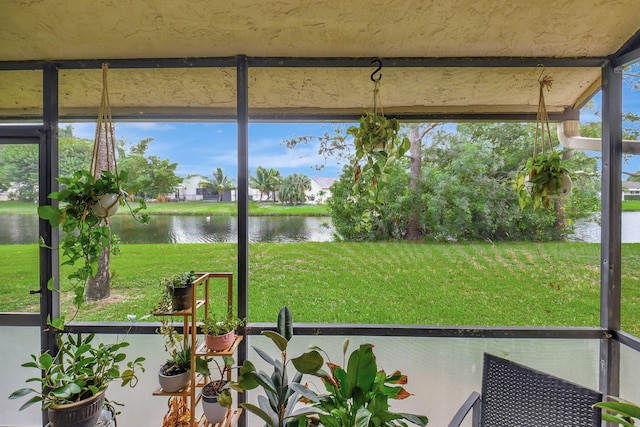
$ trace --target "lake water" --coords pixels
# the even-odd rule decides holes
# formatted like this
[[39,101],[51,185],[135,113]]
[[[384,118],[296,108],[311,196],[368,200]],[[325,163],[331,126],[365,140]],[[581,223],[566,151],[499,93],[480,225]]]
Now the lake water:
[[[622,212],[621,221],[621,239],[623,243],[636,243],[640,242],[640,212]],[[600,225],[596,218],[592,220],[582,220],[575,223],[575,232],[573,236],[571,236],[570,240],[596,243],[600,243],[601,233]]]
[[[225,216],[185,216],[157,215],[152,217],[151,223],[146,225],[137,223],[128,216],[117,216],[112,219],[112,230],[121,237],[123,243],[141,244],[148,243],[196,243],[237,242],[237,221],[235,217]],[[329,217],[275,216],[263,216],[261,217],[249,217],[249,238],[251,242],[332,242],[335,231]],[[37,242],[38,237],[37,218],[27,215],[5,215],[0,215],[0,244],[27,244]],[[622,242],[627,243],[640,242],[640,212],[622,212]],[[596,220],[577,222],[575,234],[569,240],[596,243],[600,242],[600,226]]]
[[[150,224],[140,224],[127,215],[111,218],[112,231],[120,237],[123,243],[139,244],[158,243],[196,243],[237,242],[237,221],[235,217],[227,216],[186,216],[156,215],[152,217]],[[275,216],[262,216],[260,217],[249,217],[249,238],[251,242],[324,242],[333,240],[334,230],[329,217]],[[37,243],[38,239],[38,227],[37,218],[29,215],[0,215],[0,245]]]

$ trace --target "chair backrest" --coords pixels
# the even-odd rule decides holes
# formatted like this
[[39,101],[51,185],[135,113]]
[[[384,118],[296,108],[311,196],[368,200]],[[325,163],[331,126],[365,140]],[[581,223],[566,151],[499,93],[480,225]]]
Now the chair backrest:
[[484,353],[481,416],[481,426],[486,427],[597,427],[601,426],[601,410],[592,408],[593,403],[603,401],[601,393],[499,357]]

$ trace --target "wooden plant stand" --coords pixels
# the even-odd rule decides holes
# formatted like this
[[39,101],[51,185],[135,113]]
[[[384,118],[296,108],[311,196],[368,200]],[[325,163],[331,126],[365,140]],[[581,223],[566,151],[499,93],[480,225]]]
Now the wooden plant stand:
[[[242,411],[242,408],[230,408],[223,421],[215,425],[208,423],[204,416],[196,416],[198,404],[201,398],[198,389],[205,385],[205,379],[195,372],[196,357],[214,357],[233,356],[243,336],[237,335],[230,347],[222,351],[211,351],[207,349],[204,343],[197,345],[197,318],[198,310],[204,307],[204,317],[209,317],[210,293],[210,286],[213,279],[227,279],[227,314],[232,310],[233,298],[233,273],[227,273],[209,272],[207,273],[197,273],[197,278],[193,284],[193,295],[192,308],[185,310],[166,312],[154,312],[155,316],[179,317],[183,318],[183,335],[184,343],[190,343],[192,349],[197,349],[191,352],[191,373],[189,385],[183,389],[176,392],[165,392],[160,386],[153,392],[153,396],[178,396],[187,400],[191,415],[191,427],[231,427],[235,426]],[[200,286],[204,287],[204,299],[197,300],[197,291]]]

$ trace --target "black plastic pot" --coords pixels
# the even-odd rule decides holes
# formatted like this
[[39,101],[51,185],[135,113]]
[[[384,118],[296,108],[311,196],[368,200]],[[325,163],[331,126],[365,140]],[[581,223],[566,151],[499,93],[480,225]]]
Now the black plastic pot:
[[177,287],[173,289],[172,300],[172,307],[174,311],[186,310],[192,308],[193,294],[193,287],[192,285],[184,287]]

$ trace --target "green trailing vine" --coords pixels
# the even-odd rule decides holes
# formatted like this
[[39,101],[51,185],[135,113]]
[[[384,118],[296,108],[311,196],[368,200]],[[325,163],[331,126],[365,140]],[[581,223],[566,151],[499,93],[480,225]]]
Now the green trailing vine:
[[[127,195],[120,185],[126,181],[128,175],[124,172],[117,176],[111,172],[105,170],[97,180],[88,170],[79,170],[70,176],[56,178],[64,187],[61,191],[50,193],[49,198],[60,201],[61,207],[46,205],[38,206],[38,214],[41,218],[49,221],[52,227],[61,227],[62,234],[59,248],[62,252],[63,264],[77,267],[67,277],[71,283],[74,294],[73,303],[78,308],[83,302],[86,282],[89,277],[94,277],[98,273],[100,253],[107,247],[115,254],[119,251],[118,240],[110,231],[108,219],[102,216],[99,211],[93,208],[102,196],[108,194],[118,194],[117,203],[128,207],[132,216],[141,223],[149,223],[149,215],[142,212],[146,207],[144,200],[140,200],[140,206],[134,209],[127,203]],[[41,236],[40,244],[47,247]],[[51,290],[52,280],[49,285]]]
[[359,119],[359,126],[350,126],[347,130],[347,134],[353,137],[356,151],[354,165],[354,182],[353,191],[354,197],[363,196],[367,198],[369,207],[363,214],[361,220],[361,226],[367,228],[379,213],[380,208],[385,202],[383,188],[388,184],[390,173],[395,162],[404,156],[410,147],[410,140],[400,134],[400,123],[397,119],[387,118],[381,113],[371,112],[367,112]]

